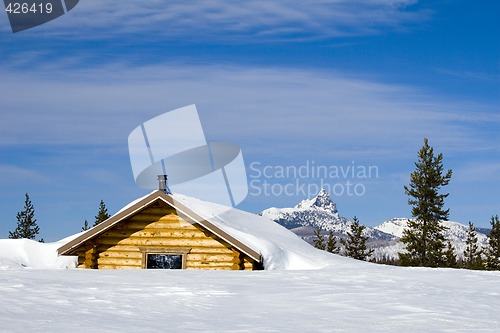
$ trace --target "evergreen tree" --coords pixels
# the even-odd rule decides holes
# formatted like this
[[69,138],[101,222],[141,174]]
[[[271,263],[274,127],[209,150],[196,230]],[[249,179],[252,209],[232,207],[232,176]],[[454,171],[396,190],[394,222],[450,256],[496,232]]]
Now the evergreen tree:
[[492,216],[490,222],[492,227],[490,233],[488,237],[488,247],[486,253],[486,268],[490,270],[500,270],[500,221],[498,215]]
[[315,229],[314,233],[316,237],[315,241],[314,242],[314,246],[319,249],[324,250],[326,249],[326,245],[325,242],[324,237],[321,233],[321,229],[320,228],[316,228],[318,229]]
[[383,254],[381,258],[378,258],[374,261],[379,264],[398,266],[399,265],[399,261],[397,258],[393,258],[387,255],[388,254]]
[[356,216],[353,218],[353,222],[350,226],[350,230],[347,234],[347,238],[339,241],[345,246],[344,255],[355,259],[362,260],[367,260],[373,253],[373,249],[368,250],[366,244],[368,237],[362,235],[362,233],[365,228],[365,226],[359,223],[359,221]]
[[458,267],[457,257],[456,256],[454,248],[449,240],[448,239],[446,247],[444,260],[445,264],[444,265],[445,267],[454,268]]
[[410,176],[410,185],[404,187],[406,193],[409,197],[408,202],[412,206],[412,216],[416,218],[409,221],[408,226],[404,231],[400,241],[406,245],[406,252],[399,253],[399,257],[402,265],[409,266],[419,266],[438,267],[444,265],[443,259],[446,257],[445,252],[445,238],[442,231],[448,229],[439,223],[442,220],[446,220],[449,215],[449,209],[444,209],[444,199],[449,195],[438,193],[442,186],[448,185],[452,174],[452,170],[448,170],[443,176],[443,165],[442,161],[443,157],[441,153],[435,158],[433,148],[429,146],[427,139],[424,139],[424,145],[420,150],[418,154],[419,160],[415,163],[416,169]]
[[110,217],[110,216],[107,211],[107,209],[103,200],[100,201],[100,202],[98,214],[95,217],[95,222],[93,226],[95,226],[101,223]]
[[326,244],[326,251],[332,253],[337,254],[340,252],[340,248],[337,245],[337,240],[335,236],[332,231],[330,231],[328,237]]
[[82,228],[82,231],[86,231],[86,230],[90,229],[90,227],[88,223],[87,219],[85,219],[84,224]]
[[24,210],[17,213],[16,217],[18,222],[16,229],[12,232],[9,231],[9,238],[14,239],[24,238],[31,239],[35,239],[36,235],[38,235],[40,230],[38,226],[34,217],[35,212],[34,207],[31,202],[29,195],[26,192],[25,199]]
[[469,221],[469,228],[467,232],[466,247],[464,251],[464,259],[463,264],[464,268],[469,269],[482,269],[483,267],[482,251],[479,245],[476,231],[473,223]]

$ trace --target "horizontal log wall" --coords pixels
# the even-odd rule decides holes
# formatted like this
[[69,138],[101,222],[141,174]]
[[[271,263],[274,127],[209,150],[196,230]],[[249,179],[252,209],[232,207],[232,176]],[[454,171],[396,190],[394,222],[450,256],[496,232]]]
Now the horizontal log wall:
[[[94,239],[92,245],[87,244],[85,249],[79,249],[78,254],[79,259],[78,267],[92,268],[91,266],[103,269],[132,268],[143,268],[144,253],[159,253],[162,248],[171,253],[183,253],[187,249],[185,269],[219,269],[223,270],[238,269],[252,269],[253,261],[239,252],[231,248],[221,240],[216,239],[207,232],[178,217],[173,209],[165,207],[150,207],[128,219],[123,221]],[[95,250],[88,251],[92,246]]]

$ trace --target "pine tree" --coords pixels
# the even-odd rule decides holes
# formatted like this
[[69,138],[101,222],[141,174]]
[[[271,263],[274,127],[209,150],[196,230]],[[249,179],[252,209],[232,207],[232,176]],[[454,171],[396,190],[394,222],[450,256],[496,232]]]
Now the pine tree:
[[444,259],[444,267],[455,268],[459,267],[458,266],[457,258],[455,252],[454,248],[450,241],[448,240],[447,242]]
[[486,268],[490,270],[500,270],[500,221],[498,215],[492,216],[490,222],[492,227],[490,233],[488,237],[488,247],[486,253]]
[[326,249],[326,245],[325,242],[324,237],[321,233],[321,229],[320,228],[316,228],[318,229],[315,229],[314,233],[316,237],[315,241],[314,242],[314,246],[319,249],[324,250]]
[[95,222],[93,226],[95,226],[101,223],[110,217],[110,216],[107,211],[107,209],[103,200],[100,201],[100,202],[98,214],[95,217]]
[[365,226],[361,224],[356,216],[353,218],[353,222],[350,226],[350,231],[347,232],[347,238],[339,241],[345,246],[344,255],[355,259],[362,260],[367,260],[373,254],[374,250],[372,249],[368,250],[366,244],[368,237],[362,235],[363,230],[364,232]]
[[445,238],[443,233],[447,228],[440,224],[440,221],[448,219],[449,213],[449,209],[444,209],[444,199],[450,194],[439,194],[440,187],[448,185],[452,174],[452,170],[448,170],[443,176],[442,152],[435,158],[433,148],[428,145],[428,139],[424,139],[424,145],[420,150],[418,154],[419,160],[415,163],[416,169],[410,176],[410,185],[404,187],[406,193],[409,197],[408,202],[412,206],[412,215],[416,219],[411,219],[408,223],[408,228],[404,230],[403,234],[399,241],[406,245],[406,252],[399,253],[399,257],[402,265],[409,266],[418,266],[439,267],[445,265],[444,260],[445,256]]
[[332,231],[330,231],[328,237],[326,244],[326,251],[332,253],[337,254],[340,252],[340,248],[337,245],[337,240],[335,236]]
[[90,227],[88,223],[87,219],[85,219],[84,224],[82,228],[82,231],[86,231],[86,230],[90,229]]
[[482,269],[483,267],[482,251],[479,245],[476,231],[473,223],[469,221],[469,228],[467,232],[466,245],[464,252],[464,259],[463,264],[464,268],[469,269]]
[[34,217],[35,212],[34,207],[31,202],[29,195],[26,192],[25,199],[24,210],[17,213],[16,217],[18,222],[16,229],[12,232],[9,231],[9,238],[14,239],[24,238],[31,239],[35,239],[36,235],[38,235],[40,230],[38,226]]

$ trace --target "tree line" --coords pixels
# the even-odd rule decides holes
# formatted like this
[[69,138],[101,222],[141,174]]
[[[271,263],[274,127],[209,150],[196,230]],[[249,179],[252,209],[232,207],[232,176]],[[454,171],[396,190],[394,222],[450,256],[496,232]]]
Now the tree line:
[[[25,193],[25,201],[23,210],[18,212],[16,216],[17,222],[16,228],[12,231],[9,231],[9,239],[19,239],[23,238],[28,239],[35,240],[40,232],[40,228],[35,217],[35,210],[28,193]],[[93,227],[101,223],[110,217],[105,204],[103,200],[101,200],[99,206],[98,212],[94,222]],[[91,229],[87,220],[85,220],[81,230],[84,231]],[[42,237],[38,242],[44,242]]]
[[[439,267],[445,267],[475,269],[500,270],[500,221],[498,215],[492,216],[490,221],[491,229],[488,239],[488,245],[484,248],[479,244],[476,230],[473,223],[470,221],[462,259],[458,260],[451,242],[446,238],[444,233],[448,228],[440,222],[449,219],[449,209],[444,208],[444,201],[450,193],[441,193],[443,187],[448,185],[452,176],[452,170],[444,170],[442,152],[436,155],[425,137],[424,144],[418,153],[418,159],[415,163],[415,169],[410,175],[410,182],[408,186],[404,186],[405,193],[408,197],[408,204],[412,206],[412,216],[399,241],[406,246],[403,252],[398,253],[398,260],[386,259],[384,263],[406,266]],[[366,249],[366,243],[367,237],[362,237],[361,233],[364,228],[356,217],[347,238],[340,241],[345,247],[344,255],[361,260],[370,260],[372,252]],[[335,236],[331,232],[326,243],[317,229],[315,247],[335,253],[340,253],[338,249],[331,251],[332,247],[327,245],[336,242]]]
[[[363,236],[363,232],[366,227],[360,223],[357,217],[355,216],[345,239],[341,239],[340,242],[344,247],[343,255],[359,260],[369,260],[373,253],[374,249],[368,249],[366,243],[369,237]],[[336,254],[340,254],[340,248],[337,243],[338,243],[337,237],[330,231],[326,239],[321,233],[321,229],[315,229],[315,236],[314,247]]]

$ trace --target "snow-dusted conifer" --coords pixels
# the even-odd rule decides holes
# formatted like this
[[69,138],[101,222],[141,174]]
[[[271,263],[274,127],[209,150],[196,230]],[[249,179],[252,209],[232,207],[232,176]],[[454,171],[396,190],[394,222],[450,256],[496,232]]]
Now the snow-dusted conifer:
[[464,257],[463,264],[464,268],[469,269],[482,269],[483,267],[482,250],[479,245],[476,231],[473,223],[469,221],[469,228],[467,232],[467,237],[465,243],[466,246],[464,252]]
[[498,215],[491,217],[491,229],[490,233],[488,237],[488,247],[486,253],[486,265],[487,269],[492,270],[500,270],[500,221]]
[[100,201],[100,202],[98,214],[95,217],[95,221],[93,226],[95,226],[101,223],[110,217],[110,216],[107,211],[107,209],[103,200]]
[[347,239],[341,239],[340,242],[345,246],[344,255],[355,259],[362,260],[367,260],[370,258],[374,251],[373,249],[368,250],[366,244],[368,237],[362,235],[365,226],[361,224],[356,216],[353,218],[353,222],[350,226],[350,231],[347,232]]
[[449,170],[443,175],[442,152],[435,157],[433,148],[429,146],[427,138],[424,138],[424,145],[420,150],[418,154],[419,160],[415,163],[416,169],[410,176],[410,185],[404,187],[406,193],[409,197],[408,202],[412,206],[412,215],[416,219],[411,219],[408,223],[408,228],[404,231],[400,241],[406,245],[406,252],[399,253],[400,263],[406,266],[420,266],[437,267],[444,266],[445,250],[445,238],[442,232],[447,229],[439,221],[448,219],[449,213],[449,209],[444,209],[444,199],[449,195],[438,193],[442,186],[448,185],[453,171]]
[[332,231],[330,231],[327,239],[326,246],[326,251],[332,253],[338,254],[340,252],[340,248],[337,245],[337,240],[335,236]]
[[444,261],[445,259],[444,267],[455,268],[458,266],[457,258],[455,252],[454,248],[450,241],[448,239],[447,243],[445,253],[444,251],[445,256]]
[[321,229],[319,228],[318,228],[314,230],[314,235],[315,233],[316,238],[314,241],[314,246],[319,249],[324,250],[326,249],[326,245],[325,242],[324,237],[321,233]]
[[82,231],[86,231],[86,230],[90,229],[90,227],[88,223],[87,219],[85,219],[84,224],[82,228]]
[[16,229],[12,232],[9,231],[9,238],[14,239],[24,238],[31,239],[35,239],[36,235],[39,234],[40,229],[39,228],[34,217],[35,211],[29,196],[26,192],[25,199],[24,210],[17,213],[16,217],[18,222]]

